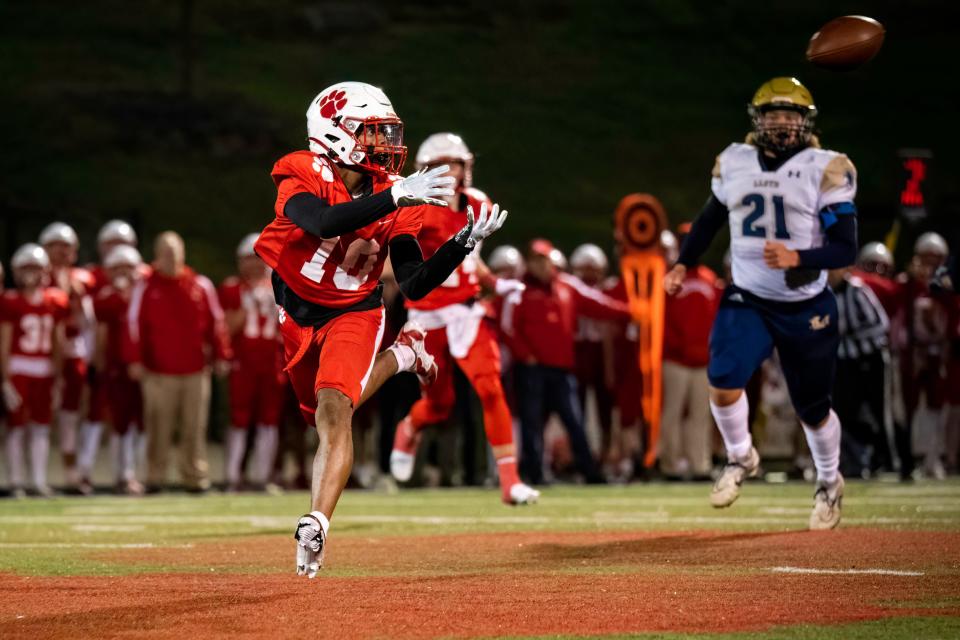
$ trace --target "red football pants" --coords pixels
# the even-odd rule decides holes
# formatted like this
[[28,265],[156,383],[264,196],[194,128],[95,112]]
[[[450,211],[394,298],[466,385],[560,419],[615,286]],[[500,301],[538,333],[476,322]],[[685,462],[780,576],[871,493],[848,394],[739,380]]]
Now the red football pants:
[[299,326],[287,316],[280,325],[285,351],[285,366],[299,403],[302,414],[309,425],[314,426],[318,391],[324,388],[335,389],[348,396],[355,409],[370,375],[382,340],[385,326],[384,309],[380,307],[372,310],[348,312],[335,318],[319,328]]
[[499,347],[495,336],[486,321],[481,321],[476,339],[465,358],[454,358],[450,353],[445,327],[427,331],[425,343],[426,349],[434,358],[438,367],[438,375],[434,384],[422,388],[422,397],[411,407],[410,416],[414,428],[419,430],[429,425],[441,422],[449,417],[455,402],[453,379],[453,369],[455,362],[465,374],[479,397],[483,411],[485,432],[489,443],[494,447],[513,444],[512,420],[500,379],[501,369]]

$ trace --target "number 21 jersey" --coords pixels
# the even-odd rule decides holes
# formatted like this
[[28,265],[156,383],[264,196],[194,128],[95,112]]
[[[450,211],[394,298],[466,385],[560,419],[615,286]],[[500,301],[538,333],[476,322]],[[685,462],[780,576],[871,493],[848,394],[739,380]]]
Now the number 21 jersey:
[[822,291],[826,284],[827,273],[822,271],[817,278],[796,288],[787,287],[784,271],[767,267],[763,259],[763,246],[768,241],[780,242],[792,250],[812,249],[824,245],[825,230],[821,212],[826,207],[843,203],[852,203],[856,194],[856,170],[846,155],[832,151],[810,147],[795,154],[774,171],[768,171],[762,166],[758,148],[750,144],[733,143],[718,156],[713,172],[711,186],[714,196],[729,209],[733,284],[766,300],[793,301],[810,299]]

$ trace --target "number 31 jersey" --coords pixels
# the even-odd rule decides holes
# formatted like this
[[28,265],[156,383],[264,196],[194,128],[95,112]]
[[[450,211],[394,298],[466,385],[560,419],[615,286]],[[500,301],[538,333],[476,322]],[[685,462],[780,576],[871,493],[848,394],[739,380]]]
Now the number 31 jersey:
[[733,143],[717,157],[711,184],[713,195],[729,209],[733,284],[764,299],[783,301],[807,300],[820,293],[826,285],[827,273],[822,271],[816,279],[795,288],[787,287],[784,271],[767,267],[763,259],[763,246],[768,241],[780,242],[790,249],[801,250],[816,248],[824,245],[825,231],[822,209],[842,203],[852,203],[856,194],[856,171],[849,159],[841,153],[810,147],[795,154],[774,171],[764,170],[759,155],[761,151],[752,144]]
[[[311,193],[332,206],[353,200],[332,162],[309,151],[297,151],[278,160],[271,173],[278,190],[275,206],[275,218],[262,232],[255,246],[257,253],[300,298],[321,306],[336,308],[348,307],[365,299],[373,293],[387,257],[389,241],[399,235],[417,236],[421,226],[422,214],[421,207],[399,208],[386,216],[356,231],[332,238],[319,238],[299,228],[284,213],[285,202],[298,193]],[[379,193],[391,187],[397,176],[374,176],[373,193]]]

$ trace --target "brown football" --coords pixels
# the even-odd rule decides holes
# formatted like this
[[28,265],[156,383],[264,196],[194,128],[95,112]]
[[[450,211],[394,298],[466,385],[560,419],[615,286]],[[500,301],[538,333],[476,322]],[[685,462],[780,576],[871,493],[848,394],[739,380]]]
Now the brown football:
[[812,36],[806,52],[807,59],[815,65],[832,70],[850,70],[858,67],[870,60],[878,53],[884,40],[885,30],[882,24],[871,18],[863,16],[843,16],[831,20]]

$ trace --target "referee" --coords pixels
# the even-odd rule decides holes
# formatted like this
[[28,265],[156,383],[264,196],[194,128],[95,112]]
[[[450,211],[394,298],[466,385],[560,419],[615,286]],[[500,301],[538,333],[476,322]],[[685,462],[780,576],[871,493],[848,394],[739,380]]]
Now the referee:
[[884,309],[872,291],[864,282],[844,268],[829,271],[829,283],[837,298],[840,341],[838,349],[837,372],[834,388],[834,407],[843,426],[840,471],[847,477],[866,477],[880,468],[898,469],[890,404],[889,351],[889,319]]

